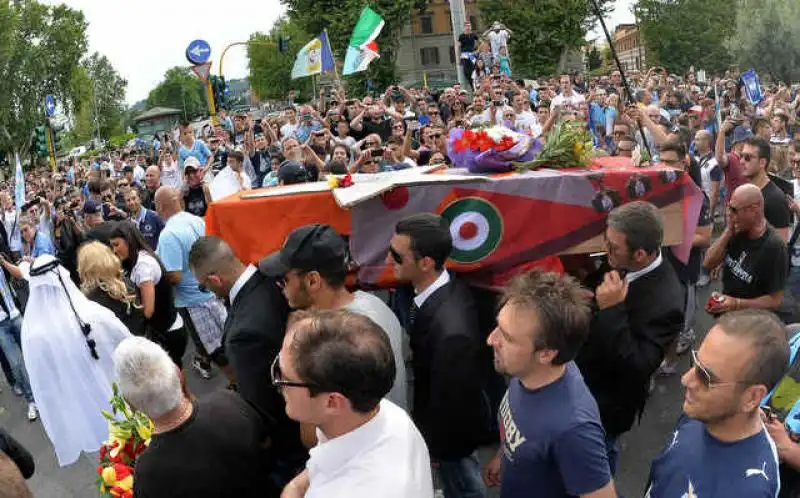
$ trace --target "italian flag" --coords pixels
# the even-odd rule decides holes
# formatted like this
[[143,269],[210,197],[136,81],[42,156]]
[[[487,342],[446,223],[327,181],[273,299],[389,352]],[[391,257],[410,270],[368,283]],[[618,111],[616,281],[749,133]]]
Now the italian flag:
[[371,61],[379,57],[378,45],[374,41],[380,33],[384,25],[384,21],[378,14],[368,7],[365,7],[362,11],[351,36],[344,63],[343,75],[346,75],[366,70]]

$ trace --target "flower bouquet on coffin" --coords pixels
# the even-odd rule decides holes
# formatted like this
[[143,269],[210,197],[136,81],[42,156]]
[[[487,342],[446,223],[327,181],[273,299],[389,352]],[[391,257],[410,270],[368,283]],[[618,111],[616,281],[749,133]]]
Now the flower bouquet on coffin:
[[585,168],[590,164],[593,147],[591,135],[585,127],[576,121],[562,121],[555,125],[548,135],[547,140],[536,158],[530,161],[519,163],[516,167],[521,170],[537,169],[543,167],[554,169],[579,168]]
[[519,133],[502,126],[494,126],[489,128],[474,130],[465,130],[457,127],[451,130],[448,139],[448,155],[455,166],[465,168],[474,173],[499,173],[511,171],[520,163],[530,162],[535,158],[541,149],[541,142],[527,135]]
[[150,443],[153,427],[152,421],[143,413],[133,410],[125,401],[119,393],[117,385],[113,384],[113,395],[110,401],[112,413],[104,410],[102,414],[109,422],[109,438],[100,449],[100,462],[97,468],[97,483],[101,498],[133,498],[133,478],[135,466],[138,459]]

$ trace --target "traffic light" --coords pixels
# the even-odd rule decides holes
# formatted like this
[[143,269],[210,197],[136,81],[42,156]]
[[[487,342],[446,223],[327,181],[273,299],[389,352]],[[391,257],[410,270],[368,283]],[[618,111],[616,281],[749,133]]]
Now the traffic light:
[[218,109],[229,109],[231,106],[230,92],[223,76],[218,76],[210,75],[209,79],[212,87],[215,106]]
[[285,53],[289,51],[289,37],[286,37],[280,36],[278,42],[278,49],[279,53]]
[[56,153],[60,151],[62,147],[62,138],[64,126],[56,126],[51,128],[52,129],[53,147],[54,152]]
[[35,128],[35,146],[36,154],[41,157],[45,157],[49,156],[49,152],[48,135],[49,131],[46,126],[40,126]]

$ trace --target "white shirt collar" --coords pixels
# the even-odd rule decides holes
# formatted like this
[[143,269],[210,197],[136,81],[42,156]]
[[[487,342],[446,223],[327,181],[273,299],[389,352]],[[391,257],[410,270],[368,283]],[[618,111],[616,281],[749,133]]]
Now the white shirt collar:
[[450,279],[448,271],[445,268],[441,273],[437,279],[427,288],[421,292],[418,293],[414,298],[414,302],[417,306],[417,307],[421,308],[424,303],[435,291],[449,283]]
[[314,481],[314,476],[330,476],[334,474],[366,449],[375,445],[384,431],[387,423],[387,419],[384,408],[385,401],[381,401],[378,413],[369,421],[357,428],[343,435],[330,439],[317,427],[316,432],[319,443],[308,452],[310,456],[307,466],[311,480]]
[[248,265],[243,273],[239,277],[233,285],[230,290],[229,295],[229,299],[231,304],[234,302],[235,298],[244,285],[251,277],[257,270],[255,266],[251,265]]
[[656,269],[662,262],[663,259],[660,250],[657,258],[650,264],[646,267],[638,271],[633,272],[629,272],[625,277],[629,284],[637,279],[642,277]]

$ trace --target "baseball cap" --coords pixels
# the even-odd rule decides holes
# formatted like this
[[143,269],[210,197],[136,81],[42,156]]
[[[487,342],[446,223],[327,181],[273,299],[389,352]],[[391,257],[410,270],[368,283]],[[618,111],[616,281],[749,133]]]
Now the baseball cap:
[[277,174],[279,183],[280,181],[287,185],[307,182],[308,178],[307,171],[303,165],[296,161],[288,160],[281,163]]
[[733,138],[733,144],[736,144],[745,140],[754,135],[750,129],[740,125],[734,129]]
[[309,271],[324,268],[339,268],[347,263],[347,244],[344,240],[331,226],[323,224],[313,224],[300,227],[292,231],[288,236],[282,248],[261,260],[258,265],[259,271],[269,277],[281,277],[293,269]]
[[98,202],[94,200],[90,199],[85,201],[83,208],[83,214],[85,215],[102,214],[102,205]]
[[694,105],[696,106],[692,106],[689,110],[690,113],[701,114],[702,114],[703,110],[703,107],[699,105]]
[[184,166],[184,170],[189,169],[194,169],[196,170],[200,168],[200,163],[198,159],[192,156],[185,158],[183,168]]

